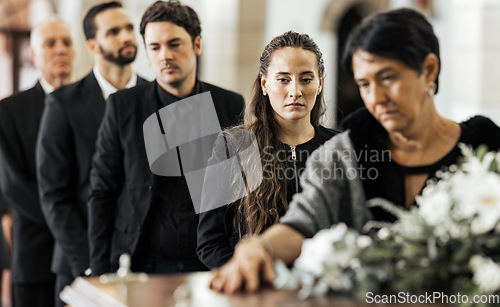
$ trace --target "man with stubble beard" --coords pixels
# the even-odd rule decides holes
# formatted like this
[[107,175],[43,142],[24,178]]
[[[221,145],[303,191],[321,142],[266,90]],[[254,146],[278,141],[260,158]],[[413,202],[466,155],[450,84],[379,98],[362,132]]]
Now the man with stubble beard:
[[119,2],[107,2],[95,6],[90,9],[84,19],[83,25],[89,51],[93,54],[95,65],[92,71],[82,79],[70,85],[58,89],[46,98],[46,105],[41,122],[36,151],[38,185],[42,211],[56,242],[53,257],[52,270],[56,275],[56,293],[57,305],[63,306],[63,302],[57,298],[61,290],[78,276],[88,274],[89,262],[89,247],[87,235],[87,214],[86,201],[88,196],[89,176],[92,155],[94,154],[96,136],[105,110],[105,101],[109,95],[119,90],[132,87],[146,81],[133,73],[131,65],[136,56],[137,46],[133,23],[129,15]]
[[[115,271],[118,267],[120,254],[127,253],[132,256],[132,270],[155,274],[176,273],[198,271],[207,269],[199,260],[196,253],[198,216],[189,193],[186,177],[182,174],[167,177],[154,175],[149,167],[143,131],[144,121],[166,106],[187,103],[183,98],[209,92],[213,100],[213,104],[221,129],[237,124],[244,108],[243,96],[199,80],[196,72],[197,58],[202,50],[200,22],[195,10],[176,1],[157,1],[148,7],[142,18],[140,29],[146,48],[147,57],[156,76],[156,81],[110,95],[97,141],[91,174],[91,186],[89,200],[89,233],[92,275]],[[198,127],[194,126],[188,129],[195,132]],[[169,114],[175,116],[175,110]]]

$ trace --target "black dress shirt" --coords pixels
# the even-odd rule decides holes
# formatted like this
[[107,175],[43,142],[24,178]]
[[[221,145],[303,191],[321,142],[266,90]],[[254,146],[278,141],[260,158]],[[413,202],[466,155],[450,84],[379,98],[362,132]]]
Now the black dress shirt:
[[[186,180],[184,176],[176,177],[167,177],[154,175],[154,181],[153,200],[141,234],[135,256],[143,260],[146,259],[176,261],[198,262],[196,255],[196,227],[198,221],[198,217],[195,213],[189,192]],[[159,102],[158,110],[182,99],[167,92],[158,83],[156,87]],[[197,81],[193,90],[187,97],[200,93],[200,83]]]

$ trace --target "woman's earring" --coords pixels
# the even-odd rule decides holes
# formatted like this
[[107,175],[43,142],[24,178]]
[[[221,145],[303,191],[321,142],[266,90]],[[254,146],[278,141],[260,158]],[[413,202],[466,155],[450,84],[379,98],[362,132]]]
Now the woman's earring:
[[436,87],[437,87],[435,82],[433,82],[430,84],[427,94],[428,92],[429,97],[434,97],[436,91]]
[[267,92],[263,90],[263,96],[266,96],[267,94]]

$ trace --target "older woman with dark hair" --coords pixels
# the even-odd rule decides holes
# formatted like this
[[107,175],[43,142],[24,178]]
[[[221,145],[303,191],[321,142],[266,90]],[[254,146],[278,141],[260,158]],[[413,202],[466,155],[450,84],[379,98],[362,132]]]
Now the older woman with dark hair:
[[244,284],[248,291],[257,290],[260,281],[269,282],[274,279],[273,258],[292,263],[300,253],[303,240],[314,235],[318,231],[340,222],[358,230],[369,220],[390,221],[395,219],[388,213],[367,208],[366,201],[380,196],[406,209],[414,205],[416,196],[422,191],[428,179],[435,178],[438,171],[457,162],[461,154],[457,144],[464,143],[475,147],[484,143],[492,150],[500,150],[500,128],[487,118],[478,116],[458,124],[437,114],[433,98],[437,92],[440,67],[439,43],[429,22],[418,12],[406,8],[380,13],[364,21],[351,34],[344,55],[344,64],[353,74],[366,108],[355,113],[345,121],[346,131],[334,137],[324,146],[311,155],[301,181],[303,191],[295,196],[286,215],[275,225],[271,227],[258,238],[248,240],[238,246],[232,259],[223,267],[215,271],[211,283],[213,290],[232,294]]

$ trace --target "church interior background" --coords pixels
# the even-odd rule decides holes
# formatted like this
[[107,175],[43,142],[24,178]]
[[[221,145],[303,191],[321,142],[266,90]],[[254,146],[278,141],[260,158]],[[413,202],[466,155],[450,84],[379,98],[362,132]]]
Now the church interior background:
[[[252,82],[256,76],[260,53],[265,45],[271,38],[288,30],[307,33],[318,43],[324,55],[326,68],[325,93],[328,109],[325,125],[332,127],[340,123],[343,117],[361,104],[356,86],[338,67],[339,56],[348,33],[362,18],[377,11],[401,7],[412,7],[425,13],[433,25],[441,44],[442,71],[440,77],[440,90],[435,100],[439,112],[452,120],[461,121],[475,114],[485,114],[500,124],[500,6],[499,0],[318,0],[311,1],[290,0],[181,0],[197,11],[201,19],[203,50],[199,60],[199,75],[201,79],[241,93],[248,99]],[[29,59],[29,32],[32,26],[52,15],[57,15],[71,24],[76,38],[75,44],[77,52],[74,81],[83,76],[93,67],[92,58],[86,50],[81,20],[89,7],[103,1],[93,0],[0,0],[0,99],[15,91],[28,88],[36,81],[37,74]],[[131,14],[136,27],[139,46],[138,58],[134,63],[134,70],[152,80],[154,76],[148,62],[138,30],[142,13],[154,0],[121,0]]]

